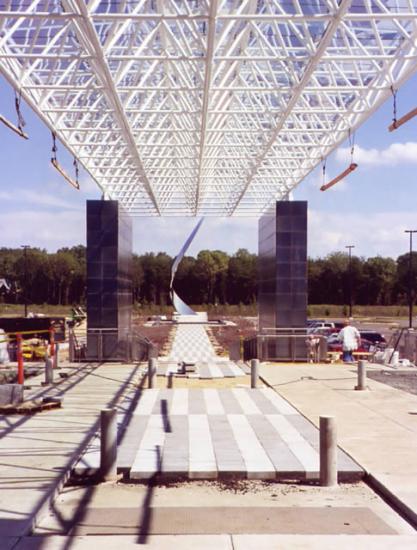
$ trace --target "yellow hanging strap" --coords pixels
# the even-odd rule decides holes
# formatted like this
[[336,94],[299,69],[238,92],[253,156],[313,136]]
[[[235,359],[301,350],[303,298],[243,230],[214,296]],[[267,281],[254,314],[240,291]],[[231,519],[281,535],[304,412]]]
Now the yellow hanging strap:
[[353,157],[354,157],[355,143],[355,137],[354,133],[352,134],[350,128],[349,130],[348,137],[350,149],[350,165],[341,173],[326,184],[324,183],[325,177],[325,163],[323,166],[323,184],[320,188],[321,191],[325,191],[343,179],[357,168],[358,164],[354,162]]

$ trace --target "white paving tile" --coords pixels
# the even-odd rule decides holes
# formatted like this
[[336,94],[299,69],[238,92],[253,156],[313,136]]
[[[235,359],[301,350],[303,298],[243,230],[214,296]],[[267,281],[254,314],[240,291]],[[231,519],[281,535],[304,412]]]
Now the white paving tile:
[[250,397],[250,393],[248,394],[245,389],[240,389],[232,388],[232,392],[236,399],[239,403],[241,407],[244,414],[250,414],[248,415],[257,414],[261,414],[261,412],[255,403]]
[[233,431],[234,437],[246,466],[247,474],[248,478],[275,478],[276,472],[273,465],[259,441],[253,429],[244,415],[236,415],[230,414],[226,416]]
[[177,415],[188,414],[188,390],[182,388],[174,390],[172,401],[170,415]]
[[151,414],[157,399],[160,389],[147,389],[149,390],[143,391],[138,403],[137,407],[135,408],[134,415],[147,415]]
[[207,366],[209,370],[212,378],[224,378],[224,375],[220,367],[214,364],[211,364]]
[[301,436],[299,432],[284,416],[278,415],[264,415],[274,427],[282,438],[304,467],[306,471],[318,471],[319,467],[319,456],[316,450]]
[[286,415],[295,414],[299,414],[297,410],[292,406],[284,399],[280,396],[271,388],[266,388],[260,390],[272,403],[277,409],[280,414]]
[[144,434],[131,469],[130,477],[134,479],[146,478],[150,477],[160,469],[160,459],[166,435],[164,427],[163,416],[159,415],[150,415],[147,427]]
[[217,470],[216,461],[207,415],[199,414],[201,415],[189,415],[188,419],[189,423],[189,478],[196,478],[201,477],[208,478],[217,478]]
[[207,388],[203,390],[205,402],[207,413],[209,415],[224,415],[225,411],[217,390]]

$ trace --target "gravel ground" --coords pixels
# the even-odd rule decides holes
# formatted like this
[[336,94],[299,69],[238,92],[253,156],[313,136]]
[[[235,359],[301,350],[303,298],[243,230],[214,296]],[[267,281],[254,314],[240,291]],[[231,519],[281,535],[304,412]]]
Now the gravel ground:
[[380,371],[368,371],[367,376],[372,379],[389,385],[393,387],[407,392],[412,394],[417,395],[417,371],[410,371],[408,370],[404,371],[399,370],[391,372],[391,371],[382,370]]

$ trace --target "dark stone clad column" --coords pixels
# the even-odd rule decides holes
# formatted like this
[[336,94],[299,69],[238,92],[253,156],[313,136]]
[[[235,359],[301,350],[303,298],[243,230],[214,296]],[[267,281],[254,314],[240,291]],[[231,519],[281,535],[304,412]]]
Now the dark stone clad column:
[[[259,263],[258,276],[259,290],[258,294],[259,326],[260,330],[271,328],[305,328],[307,319],[307,201],[279,201],[272,210],[259,219]],[[278,346],[277,353],[284,359],[290,355],[288,351],[289,341],[282,339],[282,345]],[[305,345],[304,341],[301,337],[297,346],[298,351],[304,355]]]
[[132,231],[131,220],[123,211],[117,201],[97,200],[88,200],[87,205],[87,359],[128,360],[128,338],[131,331],[132,285],[131,261],[132,257]]

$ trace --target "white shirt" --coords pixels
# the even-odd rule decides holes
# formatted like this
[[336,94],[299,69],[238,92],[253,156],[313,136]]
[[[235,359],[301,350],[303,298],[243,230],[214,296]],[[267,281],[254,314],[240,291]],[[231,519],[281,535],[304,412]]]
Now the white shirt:
[[342,346],[344,351],[356,350],[360,341],[360,335],[358,330],[353,326],[348,325],[342,329],[339,333],[338,339],[342,342]]
[[10,361],[9,357],[7,345],[7,337],[3,329],[0,328],[0,363],[2,364],[6,364]]

